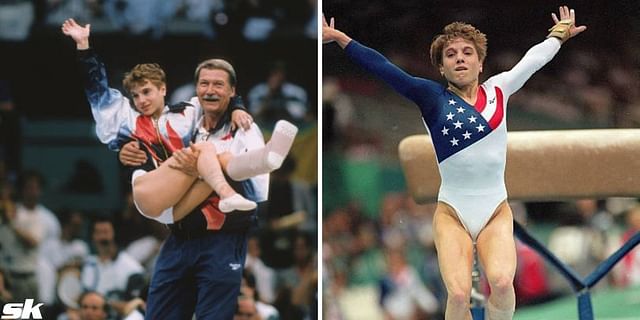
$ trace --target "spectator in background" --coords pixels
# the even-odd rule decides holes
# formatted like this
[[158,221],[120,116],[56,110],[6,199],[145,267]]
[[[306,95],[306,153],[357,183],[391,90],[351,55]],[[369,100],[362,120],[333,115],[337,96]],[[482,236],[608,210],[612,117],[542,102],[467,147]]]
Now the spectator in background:
[[161,247],[163,241],[170,232],[164,225],[146,218],[139,213],[133,202],[133,197],[130,191],[125,196],[125,203],[124,207],[120,212],[115,223],[118,228],[118,236],[115,241],[133,258],[137,261],[151,274],[155,263],[155,259]]
[[123,31],[139,36],[143,36],[147,35],[154,39],[158,39],[162,37],[166,31],[168,23],[175,15],[181,2],[177,0],[105,0],[103,6],[106,15],[114,26]]
[[317,23],[318,15],[317,0],[307,0],[308,5],[310,9],[309,11],[310,13],[309,17],[304,27],[304,33],[307,38],[316,40],[318,36],[317,29]]
[[233,10],[239,22],[240,33],[243,35],[245,40],[252,42],[262,42],[269,39],[277,25],[278,8],[274,5],[272,1],[266,0],[241,0],[233,2]]
[[15,209],[15,204],[12,199],[12,197],[14,190],[13,185],[8,181],[6,171],[5,163],[0,158],[0,219],[4,220],[6,215],[14,216],[16,208]]
[[233,320],[266,320],[261,317],[258,312],[256,305],[256,301],[252,298],[241,294],[238,297],[236,309]]
[[[209,39],[213,39],[217,36],[215,27],[218,26],[217,20],[221,18],[219,15],[225,16],[224,14],[225,6],[225,1],[221,0],[184,0],[185,14],[188,21],[198,23],[201,27],[201,31],[204,36]],[[194,95],[192,93],[188,98]]]
[[21,200],[16,207],[17,215],[29,215],[41,220],[45,228],[42,235],[44,240],[49,241],[56,241],[60,238],[61,232],[60,222],[55,214],[40,202],[43,188],[45,183],[44,178],[41,173],[34,171],[26,171],[22,174],[19,185],[21,192]]
[[0,41],[25,41],[29,36],[31,27],[35,19],[35,2],[30,0],[16,0],[14,1],[0,1]]
[[122,209],[116,217],[115,224],[118,228],[118,232],[116,241],[120,247],[125,247],[132,242],[148,235],[151,233],[151,221],[140,214],[134,203],[131,190],[129,190],[124,197],[124,205]]
[[13,284],[12,289],[13,298],[17,301],[22,301],[28,298],[39,298],[39,288],[37,280],[36,273],[38,266],[38,246],[41,242],[45,227],[44,223],[34,215],[28,215],[22,214],[18,216],[15,211],[5,198],[3,214],[0,218],[0,265],[6,268],[8,279]]
[[[59,246],[61,232],[61,228],[58,219],[54,213],[40,203],[44,182],[44,178],[39,172],[33,171],[26,171],[21,176],[19,185],[21,193],[21,199],[16,208],[16,217],[18,221],[36,221],[40,225],[42,229],[37,228],[33,231],[35,243],[35,248],[38,252],[38,265],[36,272],[39,288],[39,296],[40,301],[52,305],[55,301],[55,286],[57,279],[56,271],[51,253],[46,251],[45,245]],[[28,223],[23,227],[26,232],[32,232]]]
[[313,248],[313,242],[310,234],[302,232],[295,237],[293,249],[294,265],[290,268],[280,272],[279,287],[278,297],[274,304],[281,314],[282,318],[286,319],[289,317],[304,317],[317,312],[311,309],[312,302],[315,297],[317,286],[317,260]]
[[248,237],[247,248],[247,255],[245,265],[245,273],[248,272],[255,276],[253,285],[250,286],[257,292],[255,296],[251,295],[257,300],[263,301],[267,303],[272,303],[275,299],[275,271],[264,263],[261,258],[261,250],[259,240],[255,234]]
[[[10,185],[4,180],[4,174],[0,174],[0,232],[3,232],[0,236],[0,305],[12,301],[13,297],[8,273],[5,269],[9,261],[11,263],[11,257],[6,255],[7,249],[2,247],[12,245],[8,242],[4,242],[8,235],[10,239],[14,240],[15,233],[8,228],[9,218],[14,217],[15,215],[15,205],[11,198],[11,190]],[[0,167],[3,167],[4,163],[0,159]],[[0,173],[4,173],[1,170]]]
[[95,13],[99,11],[102,4],[100,0],[46,0],[46,12],[45,23],[48,25],[56,28],[69,18],[73,18],[80,21],[91,21]]
[[385,314],[388,319],[405,320],[430,318],[435,315],[439,307],[438,301],[435,297],[425,286],[416,270],[407,263],[405,256],[405,252],[400,249],[389,249],[386,251],[387,273],[380,281],[380,304]]
[[278,61],[273,64],[270,70],[266,81],[251,88],[248,94],[248,99],[249,109],[255,116],[257,123],[261,121],[269,127],[279,119],[283,119],[295,122],[299,122],[303,120],[307,114],[308,108],[307,94],[306,90],[297,85],[287,81],[287,67],[283,61]]
[[243,276],[240,289],[241,295],[249,298],[253,300],[255,305],[256,310],[261,319],[266,320],[279,320],[280,318],[278,310],[273,306],[267,303],[263,302],[262,298],[259,293],[256,289],[256,278],[248,268],[243,271]]
[[576,209],[580,216],[582,216],[583,220],[587,222],[590,227],[598,231],[605,237],[607,232],[609,232],[613,226],[613,217],[611,213],[605,209],[606,200],[586,199],[580,199],[575,202]]
[[82,294],[79,299],[80,310],[79,311],[79,320],[106,320],[109,314],[108,305],[104,297],[100,294],[94,291],[89,291]]
[[164,225],[153,221],[147,220],[145,221],[149,226],[149,233],[127,244],[125,251],[133,258],[137,261],[151,274],[155,265],[156,259],[158,254],[162,248],[163,241],[169,233],[169,230]]
[[[101,320],[112,319],[109,305],[104,296],[97,292],[93,291],[88,291],[79,296],[79,313],[78,311],[79,320]],[[137,309],[145,304],[141,299],[135,299],[126,304],[123,311],[118,313],[117,319],[128,320],[141,320],[145,318],[139,310]],[[69,316],[69,320],[74,319]]]
[[[593,271],[596,266],[605,258],[605,252],[606,248],[605,239],[601,231],[593,227],[591,220],[592,216],[580,208],[579,202],[575,202],[571,207],[567,213],[563,214],[563,220],[560,226],[554,229],[549,236],[548,245],[549,250],[553,253],[561,260],[572,268],[579,274],[587,274]],[[557,273],[551,273],[549,284],[552,286],[551,291],[554,293],[571,293],[572,291],[567,282],[560,279],[561,276]],[[607,284],[604,282],[600,282],[597,288]]]
[[5,303],[13,301],[13,295],[11,292],[11,285],[9,281],[7,276],[7,272],[2,268],[0,266],[0,305],[4,305]]
[[[616,266],[613,270],[614,282],[616,286],[621,287],[640,286],[640,247],[637,247],[629,252]],[[626,212],[626,229],[620,238],[619,245],[621,246],[637,233],[640,232],[640,205],[637,205]]]
[[614,62],[615,64],[608,71],[608,75],[606,83],[610,85],[615,101],[615,107],[613,110],[613,116],[616,127],[638,127],[640,124],[640,114],[638,104],[640,97],[640,90],[637,89],[640,82],[640,75],[634,71],[638,68],[629,67],[628,63],[629,59],[622,58]]
[[53,267],[57,270],[65,266],[74,266],[79,267],[89,254],[89,247],[86,242],[82,239],[82,229],[84,225],[84,220],[85,214],[77,210],[72,210],[66,209],[60,211],[60,221],[62,225],[60,238],[55,241],[49,241],[42,244],[42,253],[51,263]]
[[109,219],[98,217],[93,223],[92,240],[97,253],[89,257],[84,263],[81,273],[81,281],[85,290],[95,291],[100,294],[106,297],[111,306],[120,314],[124,313],[127,302],[132,300],[140,295],[140,291],[146,284],[144,278],[144,268],[124,251],[119,251],[115,241],[115,232],[113,224]]
[[331,77],[327,77],[323,79],[322,95],[323,103],[322,107],[323,117],[323,150],[331,150],[337,144],[346,145],[349,137],[349,131],[352,130],[352,122],[354,115],[354,106],[349,95],[345,94],[342,90],[338,79]]

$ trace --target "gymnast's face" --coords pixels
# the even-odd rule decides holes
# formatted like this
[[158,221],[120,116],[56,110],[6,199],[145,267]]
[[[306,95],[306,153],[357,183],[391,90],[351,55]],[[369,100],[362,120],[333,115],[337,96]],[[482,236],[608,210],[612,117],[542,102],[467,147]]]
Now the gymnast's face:
[[157,86],[149,81],[147,81],[142,85],[135,85],[130,91],[130,93],[137,111],[147,116],[151,116],[155,118],[159,117],[163,109],[165,104],[166,86],[164,85]]
[[482,61],[480,61],[476,48],[472,42],[461,38],[456,38],[450,42],[443,48],[442,55],[442,64],[439,69],[442,75],[446,78],[448,82],[459,88],[466,87],[475,83],[477,86],[479,75],[482,71]]

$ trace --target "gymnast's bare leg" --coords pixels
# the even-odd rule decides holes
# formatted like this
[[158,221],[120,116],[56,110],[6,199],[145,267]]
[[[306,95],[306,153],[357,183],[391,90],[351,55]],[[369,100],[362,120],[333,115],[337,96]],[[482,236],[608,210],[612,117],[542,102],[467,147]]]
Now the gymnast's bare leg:
[[479,260],[483,268],[491,289],[491,294],[486,305],[486,313],[489,320],[509,320],[513,318],[515,306],[515,294],[513,282],[515,276],[517,260],[515,242],[513,232],[513,217],[511,209],[505,200],[496,210],[496,212],[485,228],[478,234],[477,247]]
[[435,243],[437,252],[440,271],[447,290],[447,299],[445,315],[445,320],[471,320],[470,305],[470,296],[472,284],[471,277],[473,262],[473,242],[470,235],[460,222],[452,208],[444,203],[439,202],[436,208],[433,220],[433,226],[435,233]]

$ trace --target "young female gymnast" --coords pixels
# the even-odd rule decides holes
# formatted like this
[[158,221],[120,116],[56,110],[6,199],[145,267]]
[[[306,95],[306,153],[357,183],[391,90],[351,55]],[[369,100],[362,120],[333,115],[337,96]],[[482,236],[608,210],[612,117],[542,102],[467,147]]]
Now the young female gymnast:
[[329,25],[323,17],[323,43],[335,42],[344,49],[349,58],[393,87],[396,91],[417,104],[435,147],[442,182],[433,224],[440,269],[448,294],[445,317],[449,319],[471,319],[469,307],[474,243],[492,291],[486,309],[489,319],[512,319],[515,306],[515,295],[513,285],[516,263],[512,212],[506,200],[507,196],[504,180],[507,138],[506,121],[506,107],[509,96],[519,89],[534,73],[552,59],[566,40],[585,30],[585,26],[575,27],[575,12],[564,6],[560,8],[560,20],[552,13],[554,24],[546,40],[531,48],[511,70],[494,76],[480,85],[479,79],[486,53],[486,36],[471,25],[459,22],[449,23],[431,44],[430,54],[431,61],[448,83],[444,86],[435,81],[411,76],[398,68],[379,53],[362,45],[334,27],[333,18]]

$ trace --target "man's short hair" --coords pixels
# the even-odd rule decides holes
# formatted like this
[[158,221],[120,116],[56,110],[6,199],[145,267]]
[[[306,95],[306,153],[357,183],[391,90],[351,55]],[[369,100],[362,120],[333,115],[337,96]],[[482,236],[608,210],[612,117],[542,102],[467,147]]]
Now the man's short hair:
[[209,59],[200,63],[197,67],[195,71],[194,77],[194,81],[197,83],[198,82],[200,73],[202,69],[217,70],[221,70],[226,71],[229,77],[229,82],[232,87],[235,87],[237,82],[236,73],[233,66],[227,61],[223,59]]
[[94,294],[102,298],[103,302],[102,310],[108,315],[110,313],[109,304],[104,296],[99,293],[96,291],[84,291],[79,297],[77,301],[80,308],[82,308],[82,302],[84,298],[91,294]]

